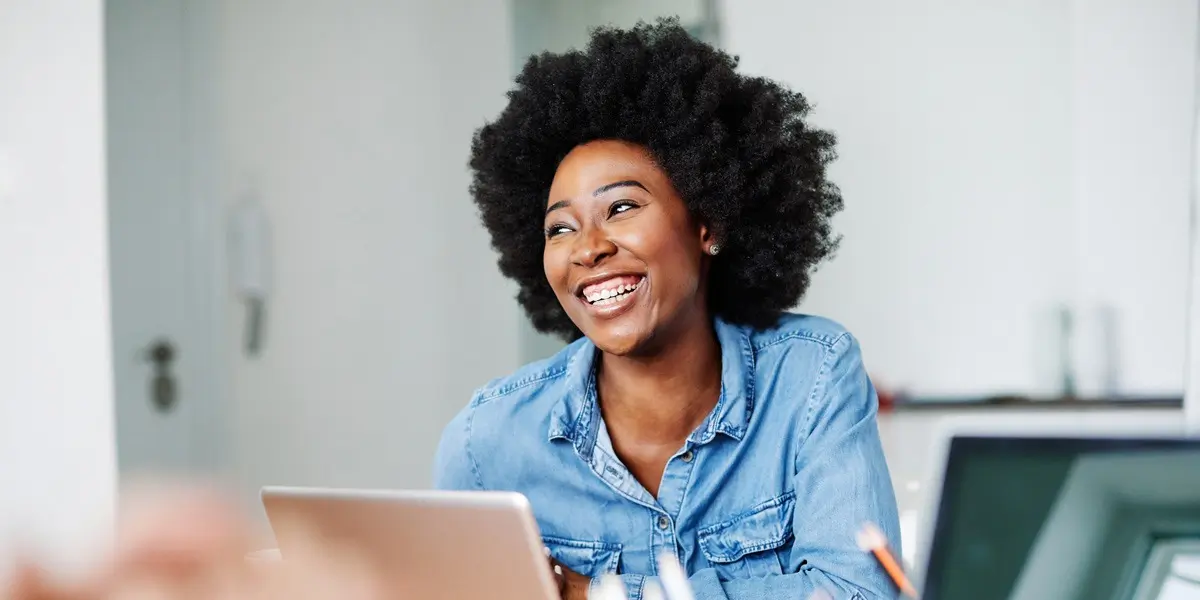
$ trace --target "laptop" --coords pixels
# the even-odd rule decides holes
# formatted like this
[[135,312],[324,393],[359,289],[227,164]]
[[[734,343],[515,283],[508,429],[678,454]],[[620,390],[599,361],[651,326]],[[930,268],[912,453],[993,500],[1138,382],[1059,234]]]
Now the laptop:
[[923,600],[1169,600],[1200,597],[1200,439],[1161,438],[965,437],[951,439],[921,587]]
[[260,494],[282,558],[286,560],[290,552],[302,549],[315,535],[323,545],[343,542],[361,551],[363,556],[384,563],[385,585],[389,597],[431,600],[460,600],[464,598],[488,598],[494,600],[557,600],[559,595],[528,500],[520,494],[502,492],[378,491],[285,487],[265,487]]

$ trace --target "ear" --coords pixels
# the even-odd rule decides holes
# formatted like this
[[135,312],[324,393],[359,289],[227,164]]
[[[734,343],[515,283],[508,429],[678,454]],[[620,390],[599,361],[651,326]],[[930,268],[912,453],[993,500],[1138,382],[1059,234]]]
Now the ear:
[[700,252],[706,255],[710,254],[710,248],[718,242],[717,236],[713,228],[706,224],[702,223],[699,228],[700,238]]

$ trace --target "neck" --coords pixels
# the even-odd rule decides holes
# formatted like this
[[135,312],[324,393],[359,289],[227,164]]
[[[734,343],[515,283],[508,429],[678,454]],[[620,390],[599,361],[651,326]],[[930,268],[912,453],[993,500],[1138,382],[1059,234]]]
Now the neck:
[[603,417],[611,430],[617,429],[630,438],[663,443],[682,441],[707,417],[719,399],[721,378],[721,356],[720,347],[711,321],[706,317],[694,326],[686,327],[667,344],[654,353],[641,356],[601,355],[597,382]]

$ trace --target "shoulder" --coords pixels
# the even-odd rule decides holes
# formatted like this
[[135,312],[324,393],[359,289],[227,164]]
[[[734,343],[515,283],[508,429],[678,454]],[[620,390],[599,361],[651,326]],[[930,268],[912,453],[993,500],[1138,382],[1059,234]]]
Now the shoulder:
[[[797,409],[816,410],[822,403],[843,401],[836,399],[846,391],[846,384],[853,380],[867,386],[863,400],[873,400],[873,388],[870,388],[858,341],[844,326],[828,318],[799,314],[786,314],[774,327],[752,331],[749,335],[750,345],[753,351],[756,388],[775,396],[782,395],[788,398],[783,404]],[[759,398],[764,405],[784,408],[777,399]]]
[[566,346],[551,357],[526,364],[508,375],[491,380],[476,390],[468,408],[485,406],[500,402],[497,406],[520,405],[536,397],[561,379],[582,346],[583,339]]
[[442,432],[435,462],[434,484],[440,488],[484,488],[486,477],[481,474],[481,463],[494,461],[504,445],[514,449],[526,446],[525,441],[544,440],[548,434],[552,409],[566,394],[564,378],[569,367],[581,352],[583,342],[575,342],[548,358],[524,365],[509,375],[491,380],[476,390],[467,404],[459,411]]
[[846,328],[836,321],[819,316],[793,313],[785,313],[773,327],[755,330],[750,333],[750,343],[756,354],[765,353],[784,353],[790,350],[807,349],[817,352],[835,352],[842,350],[857,349],[857,342]]

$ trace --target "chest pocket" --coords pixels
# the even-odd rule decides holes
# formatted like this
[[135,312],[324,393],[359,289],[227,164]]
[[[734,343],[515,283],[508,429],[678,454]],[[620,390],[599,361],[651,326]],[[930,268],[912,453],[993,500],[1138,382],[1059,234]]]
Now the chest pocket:
[[549,550],[552,558],[577,573],[591,577],[595,577],[605,574],[617,574],[620,562],[621,548],[620,544],[592,541],[581,541],[547,536],[543,538],[543,542]]
[[790,548],[789,542],[793,536],[792,519],[795,508],[795,496],[792,491],[779,497],[759,505],[726,521],[700,529],[697,535],[701,552],[722,579],[738,579],[762,577],[782,574],[787,557],[782,555]]

